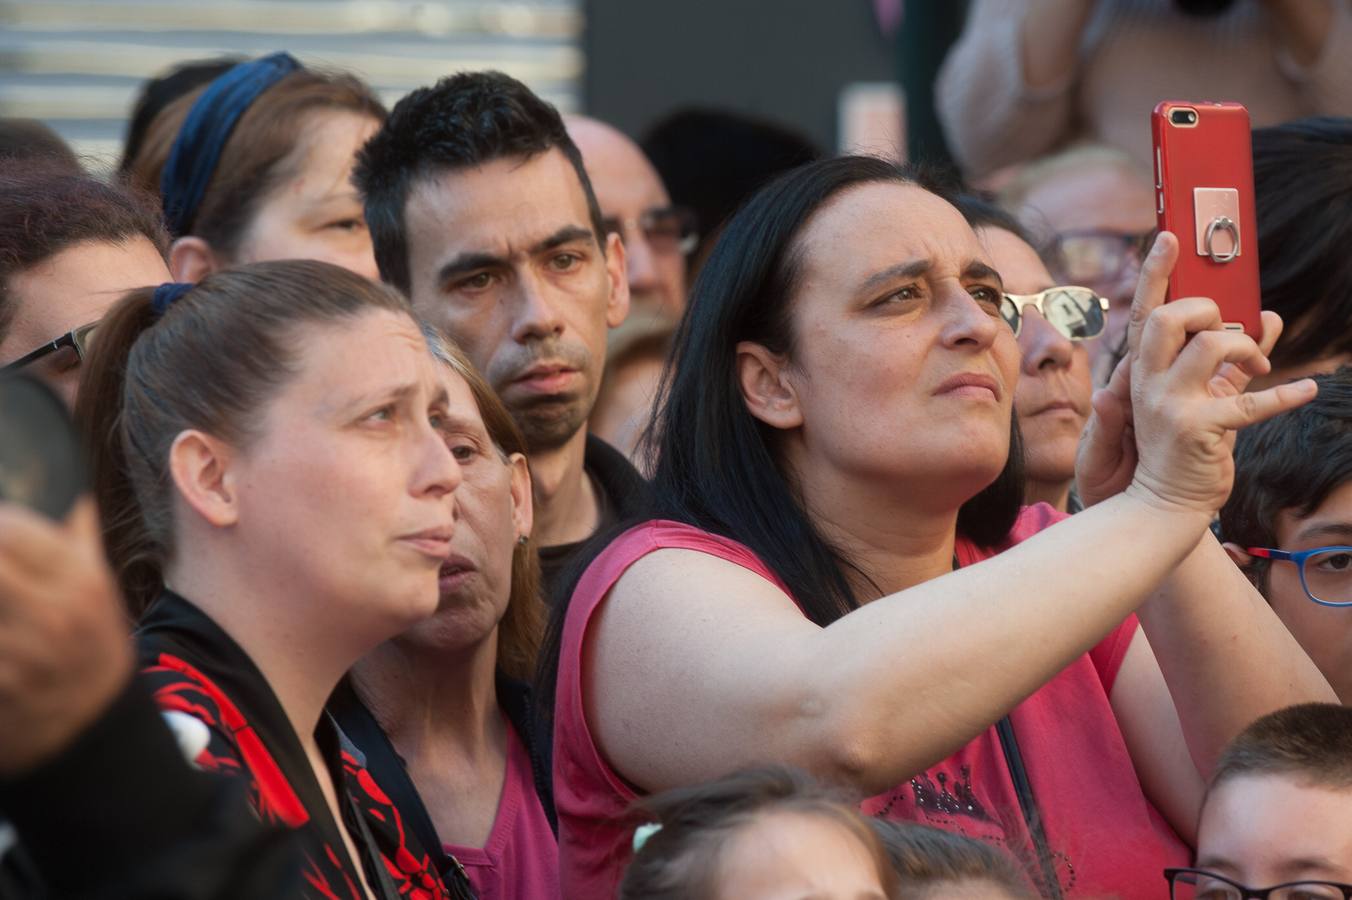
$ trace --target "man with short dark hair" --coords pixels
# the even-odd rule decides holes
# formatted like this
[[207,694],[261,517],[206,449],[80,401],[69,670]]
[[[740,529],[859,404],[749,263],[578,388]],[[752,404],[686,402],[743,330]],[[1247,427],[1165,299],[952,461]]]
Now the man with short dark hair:
[[1319,395],[1306,405],[1239,432],[1234,453],[1236,472],[1233,490],[1220,515],[1220,527],[1226,550],[1245,571],[1328,680],[1344,704],[1352,704],[1352,368],[1345,367],[1330,375],[1315,376]]
[[410,296],[419,313],[455,340],[487,378],[520,426],[530,448],[535,500],[535,532],[547,581],[552,583],[574,550],[597,529],[625,517],[645,488],[641,479],[619,452],[586,434],[585,425],[595,401],[604,364],[607,329],[621,324],[629,309],[625,251],[619,236],[607,233],[581,157],[556,110],[517,81],[497,72],[459,73],[405,97],[359,155],[354,180],[362,193],[381,278]]
[[1350,896],[1352,891],[1352,709],[1331,704],[1304,704],[1265,715],[1234,738],[1219,759],[1200,813],[1196,869],[1172,873],[1175,900],[1197,897],[1242,898],[1282,885],[1283,889],[1262,894],[1275,900]]
[[89,327],[97,323],[111,305],[129,290],[172,280],[163,259],[169,243],[157,208],[127,191],[62,168],[38,163],[8,166],[0,177],[0,367],[18,367],[49,382],[73,404]]

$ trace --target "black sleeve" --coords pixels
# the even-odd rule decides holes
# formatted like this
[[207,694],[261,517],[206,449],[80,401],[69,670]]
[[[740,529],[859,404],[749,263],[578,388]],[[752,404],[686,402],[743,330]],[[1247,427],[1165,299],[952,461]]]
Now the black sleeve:
[[41,877],[46,897],[136,900],[292,900],[301,896],[301,855],[290,833],[263,825],[249,808],[243,781],[197,771],[189,765],[144,687],[134,679],[106,712],[57,757],[17,779],[0,781],[0,810],[18,830],[21,854],[12,856]]

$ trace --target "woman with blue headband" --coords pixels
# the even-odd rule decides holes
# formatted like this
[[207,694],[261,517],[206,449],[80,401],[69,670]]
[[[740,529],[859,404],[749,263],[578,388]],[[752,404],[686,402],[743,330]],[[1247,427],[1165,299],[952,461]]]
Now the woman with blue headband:
[[137,623],[140,675],[198,768],[241,779],[260,820],[290,830],[304,855],[302,896],[332,900],[472,897],[462,871],[450,866],[444,882],[403,815],[323,708],[345,671],[369,651],[435,612],[440,573],[458,527],[456,493],[463,479],[449,423],[474,413],[451,400],[444,372],[400,294],[336,267],[313,261],[273,261],[212,274],[196,285],[169,285],[129,293],[106,316],[88,362],[76,415],[92,454],[92,474],[110,563]]
[[304,67],[284,52],[237,65],[208,85],[170,104],[153,121],[142,146],[129,168],[131,182],[160,196],[173,243],[168,263],[176,280],[194,283],[213,271],[252,262],[281,259],[314,259],[336,264],[376,281],[378,275],[360,198],[348,179],[356,152],[381,125],[387,112],[368,86],[352,75],[321,73]]

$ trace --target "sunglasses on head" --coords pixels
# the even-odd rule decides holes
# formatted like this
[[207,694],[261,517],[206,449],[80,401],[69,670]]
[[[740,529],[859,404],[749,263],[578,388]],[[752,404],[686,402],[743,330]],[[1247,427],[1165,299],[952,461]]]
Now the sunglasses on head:
[[1109,301],[1088,288],[1076,286],[1056,286],[1031,295],[1004,294],[1000,312],[1017,336],[1021,329],[1024,308],[1032,305],[1048,323],[1069,340],[1079,341],[1097,337],[1104,330]]
[[0,371],[16,371],[52,354],[68,350],[73,351],[75,358],[72,362],[82,362],[86,357],[95,332],[99,324],[95,322],[80,326],[40,346],[7,365],[0,367]]

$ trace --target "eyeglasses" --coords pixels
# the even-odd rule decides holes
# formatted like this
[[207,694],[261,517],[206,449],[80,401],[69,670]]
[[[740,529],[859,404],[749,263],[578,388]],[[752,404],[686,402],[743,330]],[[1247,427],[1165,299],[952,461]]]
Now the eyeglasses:
[[46,343],[3,367],[0,371],[14,371],[25,367],[44,357],[69,349],[73,351],[75,358],[70,361],[71,366],[86,359],[94,335],[99,323],[95,322],[80,326]]
[[692,211],[683,207],[672,206],[645,210],[635,219],[622,219],[618,217],[606,217],[601,220],[606,233],[614,233],[624,239],[626,228],[635,228],[642,233],[645,239],[655,252],[667,254],[674,253],[685,255],[693,251],[698,243],[696,218]]
[[1352,607],[1352,546],[1327,546],[1300,551],[1287,551],[1271,548],[1246,548],[1245,552],[1252,556],[1275,561],[1288,561],[1297,564],[1302,586],[1310,600],[1322,606],[1341,608]]
[[1072,341],[1080,341],[1098,336],[1104,329],[1109,301],[1088,288],[1075,286],[1058,286],[1030,295],[1004,294],[1001,305],[1001,313],[1017,336],[1021,329],[1024,308],[1031,305],[1061,334]]
[[1053,242],[1048,262],[1049,267],[1058,279],[1077,284],[1105,284],[1116,280],[1126,271],[1130,263],[1141,264],[1155,239],[1157,230],[1136,234],[1099,230],[1067,231],[1057,236]]
[[1291,882],[1260,889],[1251,888],[1214,873],[1203,870],[1186,868],[1168,868],[1163,871],[1170,884],[1171,900],[1352,900],[1352,885],[1321,881],[1307,881]]

